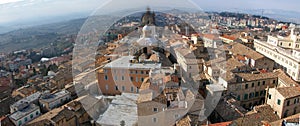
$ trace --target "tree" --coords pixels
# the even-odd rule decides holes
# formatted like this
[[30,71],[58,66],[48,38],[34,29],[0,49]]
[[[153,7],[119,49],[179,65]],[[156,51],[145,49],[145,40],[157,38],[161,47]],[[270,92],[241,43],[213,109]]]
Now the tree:
[[123,119],[120,123],[121,126],[125,126],[125,121]]
[[33,75],[36,75],[37,74],[36,71],[35,67],[33,67]]

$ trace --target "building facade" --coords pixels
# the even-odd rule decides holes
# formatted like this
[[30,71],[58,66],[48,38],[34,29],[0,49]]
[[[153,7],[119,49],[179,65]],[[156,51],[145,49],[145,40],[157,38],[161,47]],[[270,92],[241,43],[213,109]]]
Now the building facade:
[[160,68],[162,64],[158,63],[144,63],[134,62],[134,56],[123,56],[105,65],[101,71],[98,71],[98,85],[102,94],[109,95],[114,95],[121,94],[121,92],[134,93],[138,93],[139,89],[145,78],[149,77],[149,73],[151,69]]
[[267,104],[268,104],[272,107],[275,112],[280,118],[284,118],[295,114],[300,113],[300,106],[299,108],[300,102],[299,103],[300,95],[300,87],[281,87],[279,88],[270,88],[268,92]]
[[275,67],[277,67],[281,68],[294,80],[298,82],[300,81],[300,51],[296,50],[291,50],[280,48],[282,47],[275,46],[266,42],[261,41],[259,40],[255,40],[254,43],[254,47],[256,51],[273,60],[276,62]]
[[48,111],[53,109],[54,108],[58,107],[62,105],[68,101],[70,101],[71,97],[71,95],[68,91],[64,90],[61,91],[54,94],[50,94],[49,92],[44,93],[39,100],[40,106],[41,104],[41,109],[44,111]]
[[[18,111],[15,112],[9,116],[9,117],[13,123],[17,126],[22,126],[26,124],[28,122],[39,116],[40,116],[41,113],[40,110],[39,106],[32,104],[28,104]],[[26,104],[25,102],[24,104]]]
[[274,87],[277,85],[278,81],[277,75],[273,73],[259,73],[255,74],[249,73],[237,73],[230,79],[225,80],[221,77],[219,78],[219,82],[227,89],[226,91],[226,95],[233,95],[240,103],[244,108],[251,108],[256,105],[263,104],[265,101],[265,97],[266,93],[265,89],[268,87]]

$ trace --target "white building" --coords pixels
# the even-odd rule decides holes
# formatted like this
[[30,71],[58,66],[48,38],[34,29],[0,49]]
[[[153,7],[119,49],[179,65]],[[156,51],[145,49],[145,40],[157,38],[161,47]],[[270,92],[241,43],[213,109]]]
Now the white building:
[[293,25],[290,26],[290,32],[288,36],[285,32],[284,32],[277,34],[279,35],[273,36],[269,35],[267,41],[267,43],[269,43],[275,46],[284,47],[282,48],[296,49],[300,49],[300,36],[295,34],[294,30],[295,28],[295,26]]
[[[28,122],[32,120],[40,115],[40,108],[36,105],[32,104],[28,104],[21,109],[17,111],[10,115],[9,116],[9,117],[13,123],[17,126],[21,126],[26,124]],[[25,102],[24,104],[26,104]]]
[[33,94],[18,101],[11,105],[10,106],[10,112],[13,113],[22,109],[28,104],[35,103],[37,103],[39,98],[41,95],[41,93],[39,92],[37,92]]
[[279,66],[282,67],[285,72],[296,81],[300,82],[300,50],[298,50],[284,49],[268,42],[264,42],[259,40],[254,40],[254,47],[256,51],[273,60],[276,62],[275,66]]
[[50,110],[63,104],[71,99],[71,96],[70,92],[66,91],[67,90],[63,90],[54,94],[50,94],[49,92],[43,94],[39,100],[41,106],[43,110],[49,111]]
[[205,34],[203,37],[203,39],[205,47],[217,48],[218,47],[222,45],[222,41],[219,37],[218,35],[214,34]]

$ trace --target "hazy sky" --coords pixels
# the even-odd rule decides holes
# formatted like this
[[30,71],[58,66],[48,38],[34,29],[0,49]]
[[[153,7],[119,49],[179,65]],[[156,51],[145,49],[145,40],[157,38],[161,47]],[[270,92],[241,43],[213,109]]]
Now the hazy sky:
[[[135,6],[145,6],[146,4],[150,4],[150,6],[154,4],[159,5],[171,6],[183,5],[188,7],[190,5],[185,5],[179,2],[183,2],[187,0],[156,0],[161,2],[153,2],[154,0],[129,0],[130,2],[127,0],[0,0],[0,25],[14,24],[19,22],[29,22],[33,20],[47,20],[55,17],[59,17],[63,18],[68,15],[77,16],[89,15],[97,9],[104,5],[104,3],[114,2],[116,6],[112,6],[106,9],[111,11],[117,9],[120,7],[125,7],[129,8]],[[246,10],[251,9],[255,10],[262,9],[276,9],[293,11],[300,12],[299,6],[300,2],[299,0],[190,0],[195,3],[201,8],[205,10],[215,10],[219,11],[224,10],[235,10],[233,9],[242,10]],[[174,4],[169,5],[170,1]]]

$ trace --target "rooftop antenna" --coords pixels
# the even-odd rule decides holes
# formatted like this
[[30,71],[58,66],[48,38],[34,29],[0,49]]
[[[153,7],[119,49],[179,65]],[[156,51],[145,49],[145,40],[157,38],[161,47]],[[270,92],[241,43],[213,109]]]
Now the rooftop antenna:
[[262,18],[264,13],[264,9],[262,9],[261,12],[261,18]]

